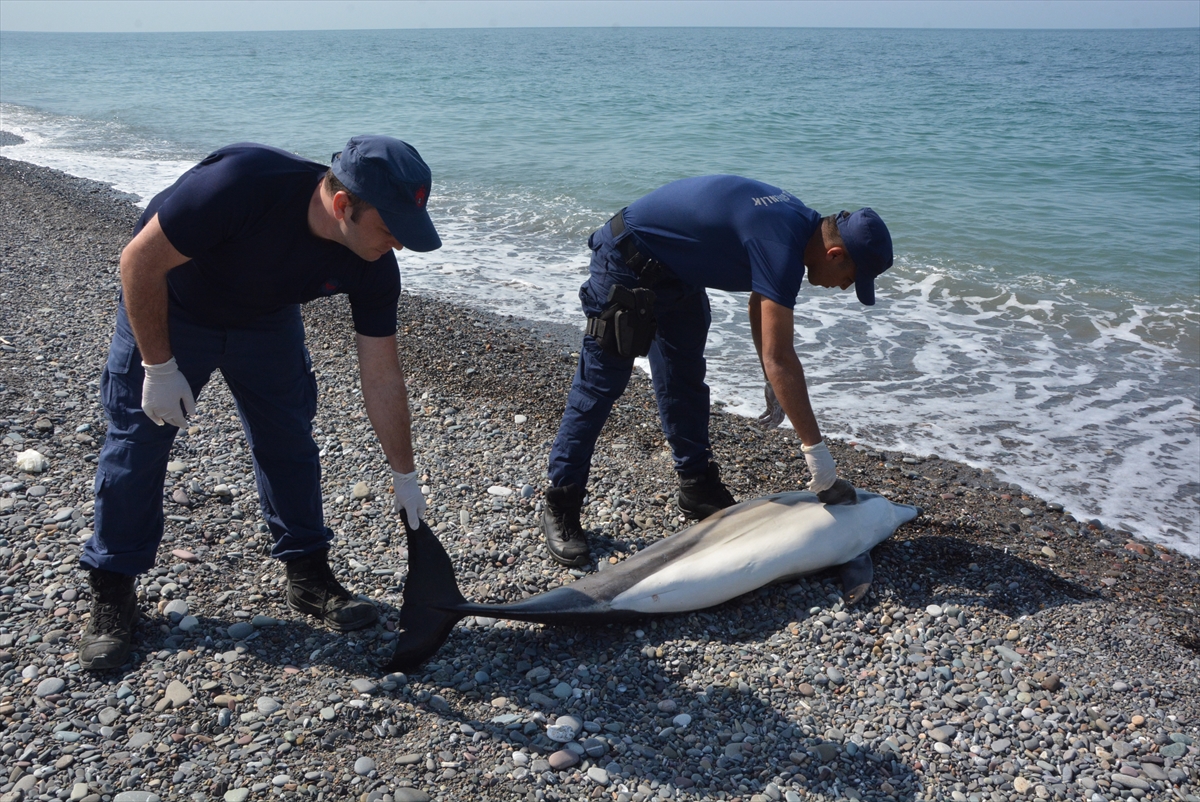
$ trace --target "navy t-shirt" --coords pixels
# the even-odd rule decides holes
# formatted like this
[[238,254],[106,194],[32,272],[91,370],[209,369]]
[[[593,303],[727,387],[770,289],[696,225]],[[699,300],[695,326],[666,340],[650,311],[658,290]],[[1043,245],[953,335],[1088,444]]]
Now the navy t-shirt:
[[143,225],[157,212],[162,229],[173,246],[191,260],[169,271],[168,282],[172,300],[190,318],[205,325],[234,328],[287,306],[338,293],[349,294],[355,330],[364,336],[379,337],[395,334],[400,278],[394,253],[390,252],[374,262],[363,260],[346,247],[312,234],[307,223],[311,196],[328,168],[274,148],[242,142],[215,151],[151,201],[142,217]]
[[820,223],[820,215],[783,190],[761,182],[732,175],[715,175],[676,180],[631,203],[626,209],[624,221],[638,243],[685,282],[699,286],[730,291],[754,291],[783,306],[793,309],[805,270],[803,258],[806,245]]

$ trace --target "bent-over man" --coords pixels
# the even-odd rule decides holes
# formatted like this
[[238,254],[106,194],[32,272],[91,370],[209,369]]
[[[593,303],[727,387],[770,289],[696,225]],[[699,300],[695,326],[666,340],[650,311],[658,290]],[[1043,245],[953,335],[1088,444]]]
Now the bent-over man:
[[327,560],[333,533],[324,525],[318,448],[311,434],[317,406],[317,385],[306,346],[300,304],[320,297],[346,292],[351,304],[364,406],[394,474],[395,509],[415,526],[426,509],[415,472],[406,386],[397,352],[396,323],[400,278],[394,250],[432,251],[442,244],[425,208],[431,185],[431,171],[413,147],[389,136],[353,137],[328,168],[268,146],[244,143],[216,150],[150,202],[120,260],[122,291],[111,348],[102,378],[102,400],[109,419],[107,440],[99,456],[95,486],[95,529],[81,556],[93,593],[92,610],[78,650],[81,666],[94,670],[118,668],[127,660],[137,617],[134,577],[152,567],[163,532],[163,486],[171,444],[213,371],[221,371],[235,400],[252,456],[262,514],[275,540],[271,556],[285,562],[289,605],[342,632],[368,626],[379,618],[374,604],[353,597],[336,579]]
[[788,193],[768,184],[730,174],[683,179],[666,185],[627,206],[590,237],[590,274],[579,293],[589,323],[559,431],[551,451],[542,525],[549,553],[560,564],[579,567],[591,561],[580,514],[596,440],[613,406],[627,386],[636,356],[648,356],[661,425],[671,448],[679,479],[678,506],[689,517],[702,518],[735,503],[713,461],[708,429],[710,408],[703,353],[711,317],[706,288],[748,292],[752,336],[767,380],[765,424],[778,425],[785,413],[793,425],[811,474],[810,489],[817,493],[831,488],[837,477],[835,464],[823,440],[809,399],[802,367],[794,348],[793,307],[805,273],[812,285],[845,289],[854,285],[861,304],[874,304],[874,279],[893,264],[891,236],[881,218],[869,207],[824,218]]

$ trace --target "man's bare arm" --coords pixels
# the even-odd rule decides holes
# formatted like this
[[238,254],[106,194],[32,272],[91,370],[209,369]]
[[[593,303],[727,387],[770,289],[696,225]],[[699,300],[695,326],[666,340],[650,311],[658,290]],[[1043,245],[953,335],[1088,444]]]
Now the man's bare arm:
[[167,362],[172,356],[169,336],[167,275],[171,269],[189,260],[168,241],[156,214],[121,252],[120,271],[125,309],[144,362],[152,366]]
[[794,310],[760,296],[756,305],[753,293],[751,301],[751,324],[755,342],[765,374],[802,443],[808,447],[821,442],[822,436],[809,399],[803,368],[794,348]]
[[355,334],[364,404],[369,418],[392,469],[400,473],[412,473],[415,469],[411,437],[411,418],[405,381],[399,360],[395,335],[384,337],[371,337]]

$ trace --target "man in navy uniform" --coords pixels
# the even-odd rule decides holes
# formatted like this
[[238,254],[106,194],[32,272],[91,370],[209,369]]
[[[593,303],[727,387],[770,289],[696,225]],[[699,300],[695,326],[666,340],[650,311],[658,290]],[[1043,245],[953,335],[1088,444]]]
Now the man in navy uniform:
[[335,578],[326,556],[334,534],[324,525],[318,448],[311,435],[318,390],[305,344],[300,305],[319,297],[346,292],[351,305],[364,405],[394,475],[395,509],[415,526],[426,509],[415,472],[407,395],[395,337],[400,278],[394,250],[432,251],[442,244],[425,208],[431,185],[431,171],[413,147],[389,136],[353,137],[328,168],[271,147],[242,143],[216,150],[151,201],[120,261],[122,289],[113,340],[102,380],[102,398],[110,423],[97,468],[94,535],[86,542],[81,559],[93,592],[92,612],[78,649],[81,666],[94,670],[118,668],[127,660],[137,616],[134,578],[153,566],[163,531],[163,487],[170,446],[212,373],[219,369],[232,392],[251,451],[262,514],[275,540],[272,556],[286,562],[289,605],[342,632],[368,626],[379,618],[374,604],[352,596]]
[[893,264],[891,236],[881,218],[869,207],[824,218],[782,189],[739,176],[719,175],[675,180],[629,205],[590,236],[590,276],[579,292],[589,323],[558,435],[552,447],[542,523],[548,549],[555,561],[576,567],[588,564],[591,554],[579,519],[595,443],[613,405],[626,388],[636,356],[648,355],[662,428],[671,447],[680,486],[677,505],[690,517],[703,518],[735,503],[713,461],[708,428],[710,406],[703,353],[711,318],[706,288],[749,292],[749,315],[753,339],[765,375],[768,408],[761,421],[777,426],[785,413],[793,425],[812,476],[808,488],[820,494],[834,486],[837,471],[810,404],[803,369],[794,349],[793,308],[805,274],[813,285],[846,289],[853,285],[861,304],[874,304],[874,279]]

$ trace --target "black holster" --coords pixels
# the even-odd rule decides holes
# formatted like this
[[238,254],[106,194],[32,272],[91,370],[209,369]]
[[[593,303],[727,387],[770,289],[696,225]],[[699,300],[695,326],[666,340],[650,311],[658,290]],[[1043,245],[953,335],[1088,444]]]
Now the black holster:
[[597,317],[588,317],[587,334],[593,337],[606,351],[623,358],[643,357],[647,355],[656,333],[656,319],[654,313],[655,295],[652,290],[644,288],[631,289],[614,284],[610,289],[605,310]]

